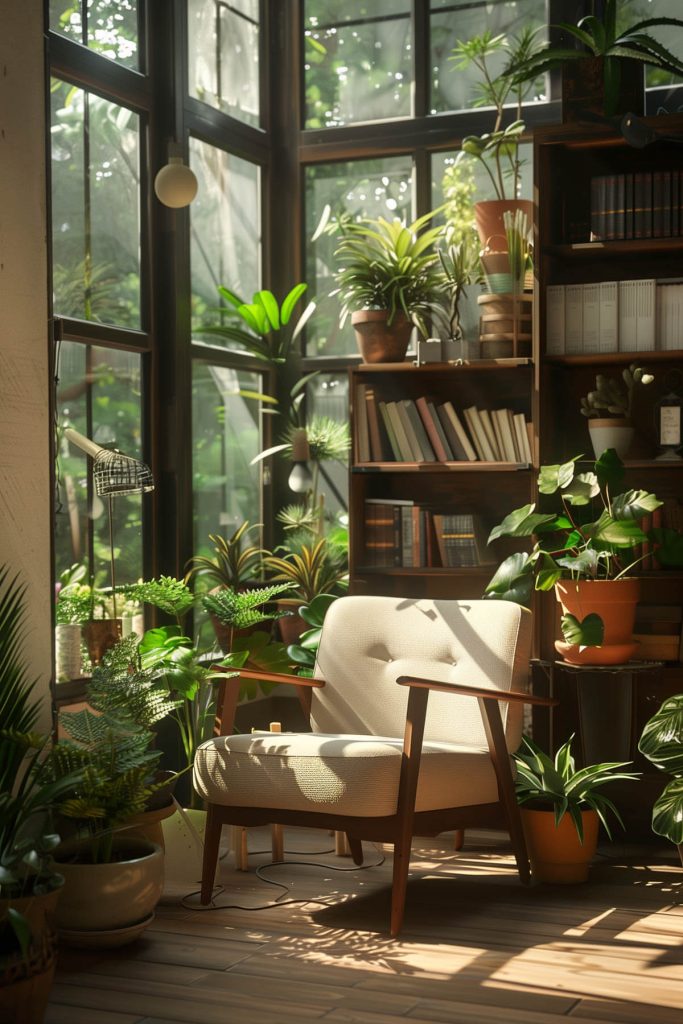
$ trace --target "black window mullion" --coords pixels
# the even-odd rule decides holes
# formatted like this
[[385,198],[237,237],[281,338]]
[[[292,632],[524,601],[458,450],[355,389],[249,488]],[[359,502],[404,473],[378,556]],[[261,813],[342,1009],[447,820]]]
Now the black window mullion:
[[413,48],[413,99],[412,112],[414,117],[424,117],[429,113],[430,93],[430,37],[429,33],[430,5],[422,0],[412,0]]
[[151,98],[150,78],[138,71],[118,65],[113,61],[55,32],[47,31],[47,44],[51,73],[98,94],[109,100],[131,108],[136,112],[149,111]]

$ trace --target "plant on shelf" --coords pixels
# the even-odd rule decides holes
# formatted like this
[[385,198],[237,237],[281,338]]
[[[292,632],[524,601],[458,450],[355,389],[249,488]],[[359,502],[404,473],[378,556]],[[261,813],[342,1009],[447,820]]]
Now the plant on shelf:
[[683,694],[677,694],[665,700],[657,712],[645,725],[638,746],[639,751],[658,768],[672,777],[653,806],[652,821],[653,831],[676,844],[683,864]]
[[613,802],[598,789],[617,780],[634,780],[639,777],[637,773],[623,771],[631,762],[606,762],[577,769],[571,750],[572,737],[558,749],[553,760],[531,740],[524,736],[521,749],[515,754],[517,799],[522,808],[521,813],[534,876],[537,881],[574,883],[587,879],[590,861],[595,853],[600,821],[611,839],[607,812],[612,813],[623,828],[621,817]]
[[34,695],[36,682],[30,679],[25,649],[25,588],[7,567],[0,567],[0,777],[0,984],[5,1020],[42,1021],[56,961],[57,945],[52,919],[64,880],[52,861],[52,853],[60,840],[52,820],[54,810],[64,794],[78,779],[77,773],[55,782],[49,770],[49,738],[34,732],[40,712],[40,702]]
[[434,325],[451,341],[461,341],[463,336],[460,307],[466,293],[466,289],[472,285],[483,283],[478,237],[474,231],[469,231],[458,241],[447,244],[445,249],[439,248],[438,255],[443,275],[443,287],[438,296],[432,311]]
[[252,524],[246,519],[226,538],[217,534],[210,534],[209,539],[214,547],[215,556],[196,555],[188,561],[185,582],[201,579],[215,586],[239,588],[245,584],[262,578],[262,559],[271,552],[255,543],[250,543],[248,534],[261,529],[261,523]]
[[[199,333],[226,340],[232,343],[237,342],[249,353],[259,359],[278,365],[286,362],[293,344],[299,336],[316,307],[314,302],[309,303],[293,325],[288,329],[294,311],[299,300],[307,290],[306,283],[298,283],[288,293],[280,304],[272,292],[264,289],[254,293],[251,303],[247,303],[228,288],[219,285],[218,291],[230,308],[222,307],[214,311],[224,317],[231,314],[238,317],[242,324],[236,325],[232,323],[208,324],[200,328]],[[276,400],[262,395],[250,394],[253,397],[273,402]]]
[[[513,55],[505,72],[512,86],[517,88],[559,66],[565,71],[567,67],[590,58],[598,59],[602,64],[600,78],[595,81],[596,88],[600,90],[600,104],[605,115],[612,116],[618,112],[620,95],[623,90],[622,71],[625,59],[637,63],[639,67],[650,66],[678,76],[683,75],[683,63],[660,42],[648,34],[645,30],[657,27],[683,28],[683,20],[667,17],[649,18],[639,21],[620,31],[617,26],[618,6],[617,0],[605,0],[604,4],[594,3],[593,13],[580,19],[576,25],[564,22],[554,26],[569,35],[580,44],[580,48],[548,44],[534,53]],[[643,91],[641,70],[640,91]]]
[[[524,208],[530,222],[533,214],[531,203],[520,199],[522,163],[519,152],[519,145],[526,127],[521,119],[523,103],[533,87],[534,79],[515,84],[504,74],[494,75],[490,63],[504,53],[515,63],[528,59],[537,52],[536,31],[526,28],[517,36],[494,35],[487,31],[466,41],[458,41],[450,59],[456,71],[466,71],[473,67],[480,75],[478,105],[494,108],[494,121],[492,131],[479,136],[464,137],[456,163],[473,159],[479,162],[490,182],[495,199],[475,203],[475,218],[482,248],[495,252],[505,252],[505,235],[502,219],[504,209]],[[505,127],[503,123],[506,107],[514,103],[516,110],[516,119]]]
[[536,590],[554,590],[563,608],[562,625],[563,640],[554,645],[566,660],[576,663],[620,663],[632,657],[638,646],[631,641],[639,587],[638,579],[629,575],[643,557],[637,550],[644,541],[666,540],[661,531],[643,532],[642,519],[663,504],[654,494],[638,489],[619,490],[624,478],[624,465],[612,449],[607,450],[588,471],[580,471],[577,457],[562,464],[541,467],[538,479],[539,494],[553,498],[553,511],[537,511],[534,503],[512,511],[490,534],[489,543],[501,537],[523,538],[537,536],[531,552],[519,552],[505,558],[486,588],[485,596],[529,605],[534,581]]
[[589,431],[596,458],[607,448],[614,448],[620,457],[625,458],[632,441],[634,430],[631,419],[635,392],[638,387],[649,385],[654,380],[653,376],[634,362],[622,370],[622,381],[599,373],[596,377],[595,389],[581,398],[581,414],[588,418]]
[[404,360],[413,326],[426,338],[428,334],[426,323],[442,282],[435,245],[442,232],[442,227],[425,228],[439,210],[435,210],[408,224],[398,219],[391,221],[382,218],[353,221],[347,216],[332,226],[340,232],[340,240],[334,253],[337,264],[334,295],[338,295],[341,306],[341,325],[350,314],[364,362],[391,362]]

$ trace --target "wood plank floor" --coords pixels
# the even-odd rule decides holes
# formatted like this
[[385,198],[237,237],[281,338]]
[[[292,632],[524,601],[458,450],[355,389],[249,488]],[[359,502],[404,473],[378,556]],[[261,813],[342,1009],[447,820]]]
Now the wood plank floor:
[[[504,837],[470,832],[460,854],[448,848],[448,838],[415,841],[404,932],[398,941],[387,936],[391,858],[368,870],[356,870],[348,859],[320,851],[333,848],[332,838],[321,832],[286,830],[285,844],[287,864],[263,870],[266,876],[288,886],[287,899],[325,900],[259,909],[283,894],[254,875],[233,870],[231,856],[223,859],[219,878],[224,888],[215,903],[238,905],[233,909],[194,910],[180,899],[192,886],[168,887],[153,924],[137,942],[119,951],[63,951],[45,1024],[291,1024],[313,1020],[382,1024],[444,1022],[555,1024],[562,1018],[582,1024],[683,1024],[683,873],[674,848],[612,846],[601,849],[589,882],[583,886],[521,888]],[[263,850],[270,844],[267,831],[251,830],[250,849]],[[365,843],[366,861],[376,863],[382,852]],[[268,854],[250,856],[251,866],[268,864]]]

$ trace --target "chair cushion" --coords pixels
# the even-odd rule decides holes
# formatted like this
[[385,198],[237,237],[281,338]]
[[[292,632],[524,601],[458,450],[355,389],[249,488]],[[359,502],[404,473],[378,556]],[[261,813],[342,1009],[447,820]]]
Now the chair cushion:
[[[200,795],[214,804],[249,807],[276,807],[297,811],[325,812],[363,817],[392,815],[396,812],[403,740],[395,738],[357,735],[264,732],[218,737],[203,743],[197,750],[194,765],[194,787]],[[488,751],[441,742],[428,742],[423,747],[416,805],[417,811],[494,802],[498,800],[497,782]]]

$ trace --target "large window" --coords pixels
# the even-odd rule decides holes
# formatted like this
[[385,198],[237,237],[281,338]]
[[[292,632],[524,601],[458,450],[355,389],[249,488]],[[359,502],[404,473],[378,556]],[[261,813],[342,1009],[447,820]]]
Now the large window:
[[139,33],[137,0],[49,0],[49,27],[54,31],[93,50],[101,55],[126,67],[134,69],[139,69]]
[[54,77],[51,86],[52,261],[55,312],[62,316],[136,329],[140,328],[140,120],[133,111]]
[[188,0],[189,82],[190,95],[250,125],[260,125],[260,43],[259,0]]

